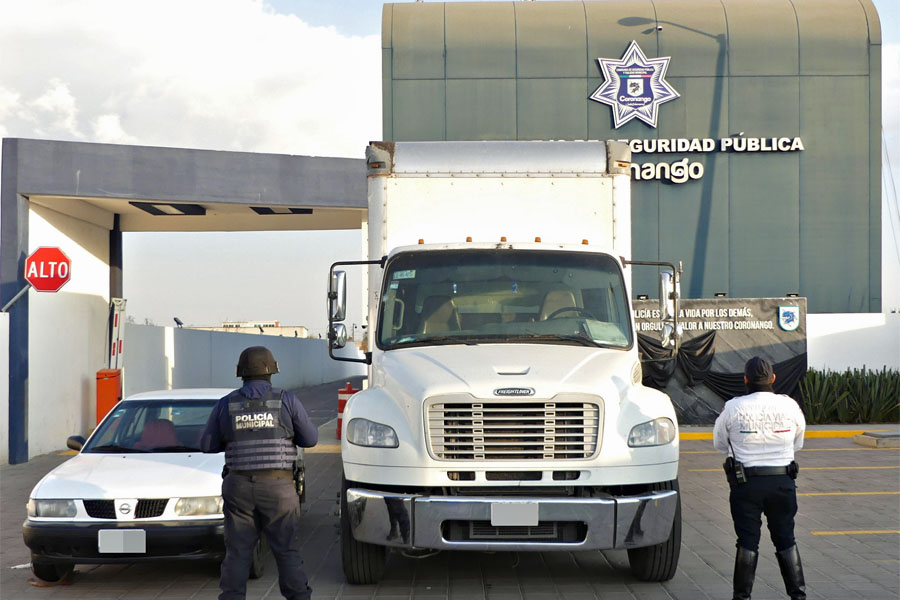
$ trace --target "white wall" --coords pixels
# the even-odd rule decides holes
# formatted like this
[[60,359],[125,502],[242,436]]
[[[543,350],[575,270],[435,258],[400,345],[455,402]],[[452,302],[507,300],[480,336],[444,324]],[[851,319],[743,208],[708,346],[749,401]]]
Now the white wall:
[[165,336],[167,328],[132,324],[126,324],[124,331],[123,358],[123,364],[127,367],[124,371],[124,395],[128,395],[142,391],[168,389],[167,371],[169,366],[165,352]]
[[[125,395],[171,387],[238,387],[241,381],[235,375],[235,368],[241,351],[248,346],[264,345],[272,351],[279,365],[280,373],[272,377],[273,384],[283,388],[292,389],[334,381],[366,373],[363,364],[334,361],[328,357],[326,340],[172,328],[127,324],[125,332]],[[355,348],[345,348],[343,355],[356,356]],[[173,340],[171,344],[166,343],[168,337]]]
[[9,381],[9,315],[6,313],[0,313],[0,464],[4,464],[8,463],[9,425],[8,427],[9,391],[8,387]]
[[29,311],[28,436],[29,458],[65,447],[66,438],[72,434],[85,432],[94,425],[96,398],[96,371],[106,366],[109,274],[108,260],[109,246],[109,231],[105,228],[32,204],[29,216],[29,254],[41,246],[58,246],[71,261],[71,280],[57,293],[28,292]]
[[807,314],[808,358],[809,367],[819,370],[844,371],[848,369],[865,367],[869,370],[877,371],[885,367],[896,370],[900,369],[900,313],[874,314],[855,313],[857,314]]

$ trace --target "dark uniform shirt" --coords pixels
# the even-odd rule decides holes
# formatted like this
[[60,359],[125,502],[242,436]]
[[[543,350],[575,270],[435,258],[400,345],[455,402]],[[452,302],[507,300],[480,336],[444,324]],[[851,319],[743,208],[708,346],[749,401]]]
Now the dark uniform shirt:
[[[295,445],[301,447],[310,447],[315,446],[318,440],[318,431],[299,399],[289,391],[284,391],[281,412],[281,423],[290,428],[293,432],[292,440]],[[228,444],[225,435],[230,429],[227,396],[218,401],[214,407],[201,439],[201,451],[209,453],[223,452]],[[272,387],[271,383],[265,380],[246,380],[240,390],[242,395],[251,399],[260,398],[266,395]]]

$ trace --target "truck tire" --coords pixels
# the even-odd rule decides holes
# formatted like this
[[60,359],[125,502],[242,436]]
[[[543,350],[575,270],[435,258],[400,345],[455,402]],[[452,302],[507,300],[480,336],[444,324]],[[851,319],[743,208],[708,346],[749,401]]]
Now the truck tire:
[[384,575],[387,559],[387,551],[386,547],[358,541],[353,538],[350,523],[350,516],[346,499],[346,491],[349,487],[346,481],[342,476],[342,482],[340,504],[341,545],[342,565],[346,580],[352,584],[371,584],[379,582]]
[[[671,532],[668,541],[652,546],[627,550],[630,567],[634,576],[643,581],[668,581],[675,575],[680,554],[682,524],[681,519],[681,498],[679,493]],[[648,491],[679,490],[678,479],[671,481],[651,484]]]
[[33,573],[37,578],[46,582],[54,583],[62,580],[68,577],[73,573],[75,564],[71,563],[61,563],[44,560],[32,553],[32,557],[31,564]]

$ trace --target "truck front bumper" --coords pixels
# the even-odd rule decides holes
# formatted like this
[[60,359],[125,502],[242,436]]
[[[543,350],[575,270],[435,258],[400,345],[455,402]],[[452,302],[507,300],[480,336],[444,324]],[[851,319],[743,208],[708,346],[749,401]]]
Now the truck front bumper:
[[[676,490],[652,492],[631,496],[581,498],[577,497],[547,498],[511,497],[425,496],[389,493],[351,487],[346,491],[347,515],[353,537],[359,541],[386,546],[435,549],[532,551],[625,549],[651,546],[664,542],[669,538],[679,499]],[[575,536],[554,536],[553,532],[567,528],[578,532]],[[469,531],[472,535],[451,535],[451,523],[459,531]]]

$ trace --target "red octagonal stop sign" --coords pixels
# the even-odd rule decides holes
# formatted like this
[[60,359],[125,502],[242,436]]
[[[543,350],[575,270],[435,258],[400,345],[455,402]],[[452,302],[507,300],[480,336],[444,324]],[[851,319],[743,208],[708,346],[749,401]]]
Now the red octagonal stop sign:
[[45,292],[56,292],[70,279],[70,259],[57,247],[40,247],[25,260],[25,278],[33,287],[36,291]]

